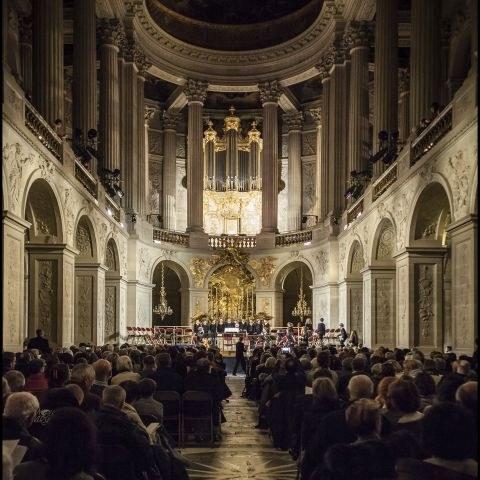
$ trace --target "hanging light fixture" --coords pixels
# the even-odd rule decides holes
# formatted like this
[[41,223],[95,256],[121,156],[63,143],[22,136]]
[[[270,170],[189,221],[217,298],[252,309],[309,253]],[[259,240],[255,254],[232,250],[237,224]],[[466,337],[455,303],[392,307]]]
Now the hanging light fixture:
[[161,279],[160,294],[159,303],[153,309],[153,313],[160,315],[162,320],[163,320],[165,316],[173,314],[173,311],[167,302],[166,293],[164,285],[164,265],[162,261],[161,266]]
[[303,324],[304,318],[310,316],[312,312],[306,301],[304,292],[303,291],[303,265],[301,268],[301,277],[300,288],[297,302],[292,312],[292,316],[296,317],[300,317],[300,323]]

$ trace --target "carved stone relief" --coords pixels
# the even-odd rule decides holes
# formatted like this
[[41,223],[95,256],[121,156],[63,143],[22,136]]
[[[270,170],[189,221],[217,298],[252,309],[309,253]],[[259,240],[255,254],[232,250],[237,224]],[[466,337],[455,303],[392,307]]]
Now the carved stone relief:
[[406,244],[408,232],[406,231],[407,227],[407,220],[411,207],[412,197],[413,193],[409,192],[410,193],[404,193],[397,199],[393,203],[393,212],[396,224],[398,226],[397,237],[397,249],[400,250],[404,248]]
[[350,320],[350,330],[356,330],[360,343],[363,343],[363,287],[353,287],[349,289],[350,297],[349,302],[350,310],[349,314]]
[[76,311],[75,334],[75,342],[91,342],[93,339],[92,331],[93,301],[93,277],[85,275],[76,275]]
[[149,251],[145,248],[140,248],[139,252],[138,269],[138,274],[140,279],[149,280],[149,276],[151,265],[151,259]]
[[376,289],[375,296],[376,336],[375,336],[377,344],[386,345],[390,345],[394,343],[394,329],[393,306],[393,291],[392,289],[393,283],[392,279],[376,279],[375,285]]
[[109,241],[107,245],[105,257],[105,264],[109,271],[116,271],[117,269],[114,247],[110,241]]
[[350,273],[352,274],[359,273],[364,267],[364,262],[363,253],[362,249],[360,245],[357,245],[354,250],[352,254]]
[[429,345],[433,344],[434,336],[434,289],[434,281],[433,277],[434,271],[434,266],[427,264],[415,264],[415,288],[416,292],[415,329],[416,345]]
[[186,157],[186,136],[184,135],[177,135],[176,156],[179,158],[185,159]]
[[84,219],[81,219],[78,224],[77,228],[75,242],[76,240],[76,247],[79,251],[80,256],[89,258],[93,257],[93,247],[91,235],[89,226]]
[[339,246],[339,261],[340,277],[344,277],[345,267],[346,247],[345,243],[340,243]]
[[392,257],[394,249],[394,231],[392,225],[387,225],[383,227],[378,240],[376,256],[377,260],[392,260]]
[[161,172],[162,164],[159,162],[150,160],[149,165],[149,205],[148,205],[150,213],[160,213],[160,203],[162,188],[162,170]]
[[316,154],[317,146],[317,133],[315,132],[308,132],[302,134],[302,154],[303,156],[314,155]]
[[253,269],[256,273],[262,286],[269,286],[272,278],[273,273],[275,269],[275,264],[274,262],[278,259],[275,257],[268,256],[250,260],[249,264]]
[[37,292],[38,298],[38,328],[44,330],[46,338],[56,339],[57,305],[57,262],[54,260],[38,260],[38,288]]
[[469,347],[472,343],[470,329],[471,320],[469,296],[469,292],[472,287],[469,281],[469,269],[468,262],[471,262],[470,245],[467,241],[462,243],[455,245],[456,266],[455,270],[456,277],[453,282],[455,293],[455,302],[454,307],[456,311],[455,319],[456,341],[456,345],[460,347]]
[[471,165],[464,157],[463,151],[459,150],[455,156],[450,157],[447,164],[448,166],[449,179],[451,183],[455,216],[456,220],[460,218],[468,212],[468,202],[469,186],[471,175]]
[[148,129],[148,138],[149,154],[162,155],[163,153],[163,136],[161,132],[153,129]]
[[19,308],[19,290],[18,285],[23,281],[21,278],[21,271],[19,270],[20,260],[20,241],[10,237],[8,240],[5,251],[9,254],[4,258],[7,262],[6,268],[7,276],[7,295],[4,299],[7,303],[7,318],[3,320],[8,324],[6,335],[7,343],[11,345],[19,343],[19,329],[20,325]]
[[105,286],[105,314],[104,333],[105,341],[111,340],[115,336],[116,330],[116,286]]
[[64,213],[65,223],[65,231],[67,239],[67,243],[72,243],[75,218],[74,217],[74,212],[72,208],[72,204],[74,204],[72,196],[72,189],[68,187],[64,189],[63,200]]
[[399,299],[399,316],[400,326],[399,324],[400,338],[401,342],[408,344],[408,338],[406,337],[407,327],[407,303],[408,281],[408,277],[407,266],[401,266],[399,269],[399,287],[398,291]]
[[326,275],[328,267],[329,260],[328,259],[328,255],[326,251],[322,250],[315,257],[319,267],[319,271],[322,278]]
[[303,214],[314,214],[314,211],[316,203],[315,180],[315,162],[303,163],[302,176],[303,176],[302,183],[303,196],[302,203],[303,207],[302,208]]
[[8,175],[10,201],[12,205],[12,209],[16,208],[19,202],[20,193],[22,182],[23,167],[26,163],[30,164],[33,160],[33,156],[23,154],[21,145],[18,143],[13,144],[6,144],[3,148],[3,158],[6,168],[5,174]]

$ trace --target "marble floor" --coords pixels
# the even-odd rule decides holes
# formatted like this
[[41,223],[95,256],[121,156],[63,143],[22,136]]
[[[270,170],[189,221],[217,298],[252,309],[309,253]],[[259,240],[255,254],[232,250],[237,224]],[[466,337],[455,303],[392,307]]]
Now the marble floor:
[[296,466],[287,452],[278,451],[272,447],[272,443],[267,431],[261,431],[253,428],[257,420],[256,407],[255,403],[240,396],[244,385],[244,374],[236,377],[228,375],[227,382],[233,394],[223,408],[227,422],[222,425],[222,440],[213,447],[182,449],[182,454],[193,463],[188,469],[189,476],[193,480],[244,480],[248,479],[267,480],[292,480],[296,478]]

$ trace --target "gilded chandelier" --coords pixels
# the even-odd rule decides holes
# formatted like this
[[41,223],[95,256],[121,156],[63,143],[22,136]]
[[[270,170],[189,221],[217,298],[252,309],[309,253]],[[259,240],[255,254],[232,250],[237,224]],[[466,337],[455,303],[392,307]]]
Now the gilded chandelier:
[[300,323],[303,324],[304,318],[309,316],[312,314],[311,310],[306,301],[304,292],[303,291],[303,266],[301,269],[301,278],[299,294],[297,303],[292,311],[292,316],[296,317],[300,317]]
[[161,266],[161,279],[160,294],[159,303],[153,309],[153,313],[160,315],[162,320],[163,320],[165,316],[174,314],[172,308],[168,304],[166,296],[166,293],[164,285],[164,265],[162,261]]

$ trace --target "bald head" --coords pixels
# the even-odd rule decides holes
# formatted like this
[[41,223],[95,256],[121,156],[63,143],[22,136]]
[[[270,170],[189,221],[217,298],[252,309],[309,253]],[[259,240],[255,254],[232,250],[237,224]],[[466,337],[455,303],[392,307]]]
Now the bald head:
[[349,396],[350,401],[354,401],[363,398],[371,398],[373,394],[374,389],[374,385],[371,379],[366,375],[354,375],[350,380],[348,384],[348,388]]
[[478,382],[470,381],[463,384],[457,389],[455,397],[456,401],[472,412],[476,412],[478,407],[477,405],[478,397]]

